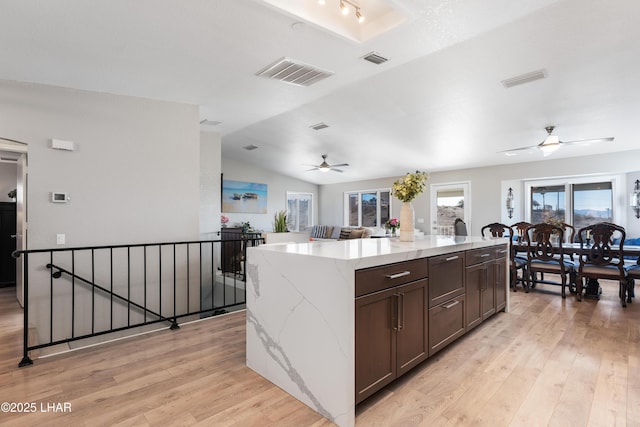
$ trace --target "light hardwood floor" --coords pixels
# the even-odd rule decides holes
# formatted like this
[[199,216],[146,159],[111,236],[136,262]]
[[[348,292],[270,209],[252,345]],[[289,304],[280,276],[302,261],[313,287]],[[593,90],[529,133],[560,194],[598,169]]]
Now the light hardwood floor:
[[[558,287],[542,286],[528,294],[523,292],[511,293],[511,312],[498,314],[452,345],[358,407],[356,426],[640,426],[640,300],[623,309],[616,298],[617,288],[612,282],[605,282],[603,299],[578,302],[571,296],[561,300]],[[13,298],[13,289],[0,289],[0,401],[71,403],[71,413],[0,414],[0,426],[99,426],[103,425],[142,426],[327,426],[331,423],[245,367],[245,314],[239,312],[184,326],[178,331],[166,331],[38,360],[30,367],[16,368],[21,356],[21,312]]]

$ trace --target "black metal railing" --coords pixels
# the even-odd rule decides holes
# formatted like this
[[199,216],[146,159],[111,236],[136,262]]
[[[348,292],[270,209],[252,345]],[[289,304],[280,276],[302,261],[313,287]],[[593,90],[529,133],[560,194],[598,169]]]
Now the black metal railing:
[[[246,301],[246,248],[264,243],[259,234],[230,234],[222,232],[221,239],[140,244],[101,246],[15,251],[13,257],[23,257],[23,305],[24,309],[23,356],[19,367],[31,364],[30,352],[34,350],[167,321],[172,329],[179,329],[178,320],[187,317],[200,318],[223,313],[241,307]],[[35,329],[37,342],[30,343],[30,328]]]

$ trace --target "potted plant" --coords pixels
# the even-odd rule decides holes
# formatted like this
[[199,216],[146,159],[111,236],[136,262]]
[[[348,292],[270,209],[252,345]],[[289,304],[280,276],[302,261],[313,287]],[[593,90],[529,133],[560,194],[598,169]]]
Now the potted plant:
[[403,202],[400,215],[402,226],[400,229],[400,241],[412,241],[415,239],[414,234],[414,211],[411,201],[425,191],[427,179],[429,175],[425,172],[421,171],[417,171],[414,173],[408,173],[403,177],[393,183],[391,190],[391,194]]
[[288,231],[287,226],[287,214],[286,210],[282,210],[275,213],[274,218],[273,230],[277,233],[287,232]]

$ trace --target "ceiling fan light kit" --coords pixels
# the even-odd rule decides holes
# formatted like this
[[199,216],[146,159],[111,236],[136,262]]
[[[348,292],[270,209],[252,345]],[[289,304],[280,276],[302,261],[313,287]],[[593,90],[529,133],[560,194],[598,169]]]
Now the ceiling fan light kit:
[[350,165],[347,163],[338,164],[330,165],[326,160],[328,156],[327,154],[323,154],[322,156],[323,160],[321,164],[317,165],[307,165],[310,166],[314,166],[312,167],[314,168],[306,170],[309,171],[318,170],[324,173],[325,173],[331,170],[337,172],[344,172],[341,170],[336,168],[341,167],[345,167]]

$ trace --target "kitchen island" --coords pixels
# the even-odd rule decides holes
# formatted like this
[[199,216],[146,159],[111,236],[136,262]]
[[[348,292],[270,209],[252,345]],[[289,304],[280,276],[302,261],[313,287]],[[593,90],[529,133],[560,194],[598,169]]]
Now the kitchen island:
[[[480,320],[485,319],[481,309],[490,315],[502,309],[508,310],[507,249],[507,239],[487,239],[479,237],[427,236],[414,242],[401,242],[396,239],[359,239],[340,241],[264,245],[247,249],[247,325],[246,332],[247,366],[341,427],[354,425],[356,404],[466,332],[468,319],[477,305]],[[381,354],[382,360],[371,361],[371,353],[384,348],[386,338],[394,355]],[[465,299],[466,289],[470,285],[478,296]],[[376,317],[379,310],[388,312],[389,319],[380,320]],[[370,378],[361,377],[356,384],[357,367]],[[493,298],[493,312],[482,303]],[[444,331],[439,325],[454,326],[454,331]],[[491,273],[476,274],[480,266]],[[491,279],[497,286],[487,286],[487,276]],[[382,365],[380,379],[375,378],[376,372]],[[482,283],[473,284],[477,277]],[[443,316],[456,316],[439,320]]]

